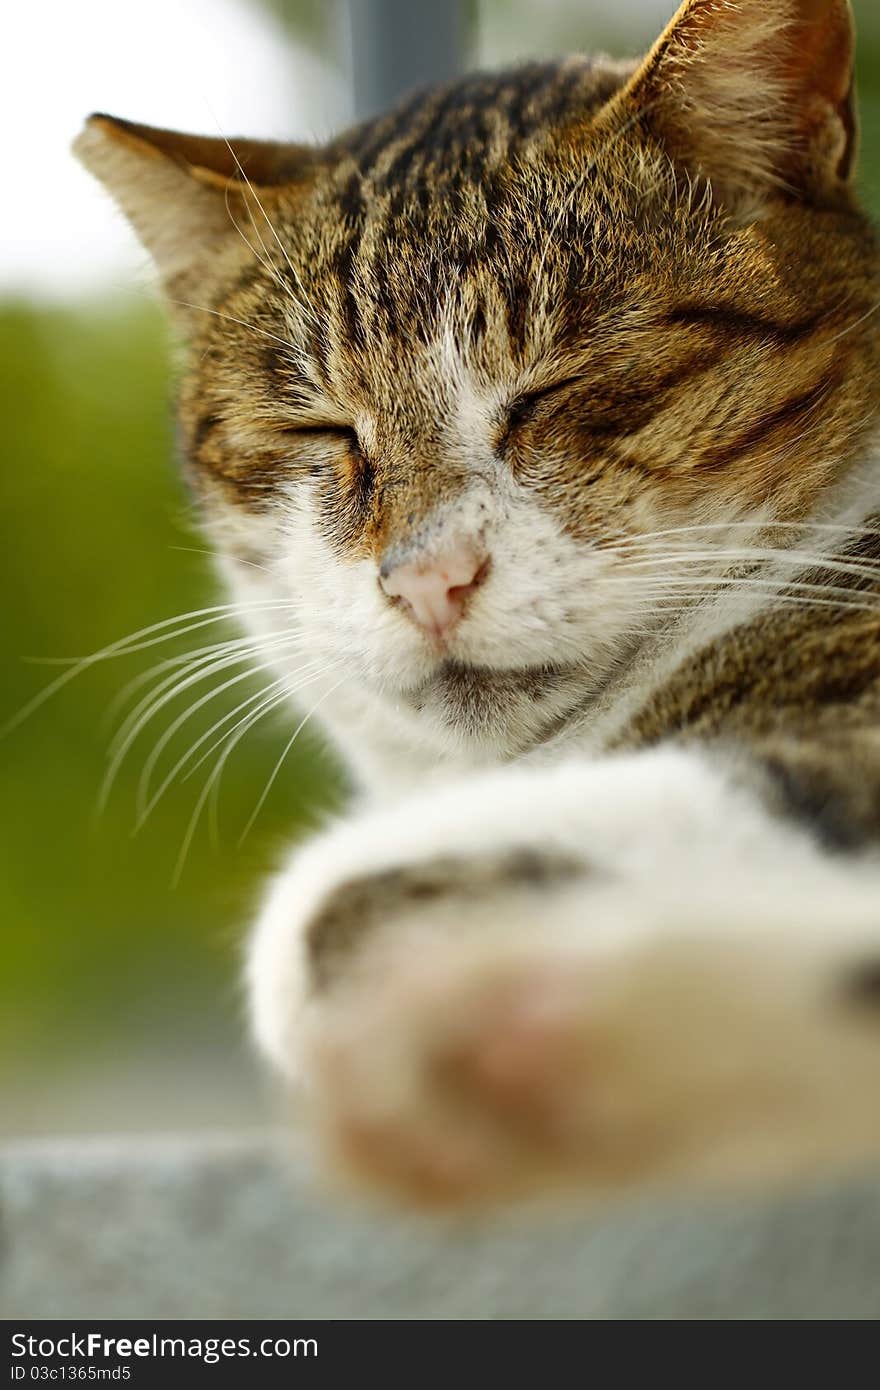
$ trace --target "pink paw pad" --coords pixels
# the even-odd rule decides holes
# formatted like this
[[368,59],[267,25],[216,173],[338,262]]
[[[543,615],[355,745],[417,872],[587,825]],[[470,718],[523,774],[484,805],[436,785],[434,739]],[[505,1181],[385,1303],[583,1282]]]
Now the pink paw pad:
[[445,1050],[438,1063],[441,1073],[509,1123],[535,1128],[535,1140],[548,1139],[547,1129],[562,1130],[570,1101],[570,1079],[576,1073],[582,1085],[589,1054],[581,1025],[585,996],[579,981],[566,974],[536,968],[522,977],[494,983],[481,1005],[478,1022]]

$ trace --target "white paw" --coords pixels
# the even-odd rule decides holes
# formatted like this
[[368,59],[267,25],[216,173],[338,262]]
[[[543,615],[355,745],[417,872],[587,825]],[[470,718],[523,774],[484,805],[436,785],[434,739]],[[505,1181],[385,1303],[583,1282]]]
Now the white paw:
[[880,1002],[855,998],[845,956],[832,964],[823,946],[796,932],[754,932],[699,931],[695,922],[681,930],[670,924],[621,952],[527,938],[424,946],[399,952],[394,977],[363,992],[355,987],[315,1010],[307,1030],[308,1095],[329,1163],[358,1182],[417,1204],[438,1207],[494,1203],[568,1187],[599,1196],[639,1185],[681,1186],[800,1178],[880,1159]]
[[249,973],[255,1034],[284,1077],[304,1084],[327,1154],[355,1178],[420,1203],[464,1205],[572,1186],[600,1194],[632,1186],[794,1178],[880,1158],[880,990],[852,993],[853,979],[876,983],[880,949],[880,869],[872,862],[826,858],[699,760],[677,751],[546,770],[520,769],[486,775],[340,826],[306,848],[278,881],[252,944]]
[[[462,891],[443,900],[410,904],[415,910],[401,913],[399,901],[386,916],[387,931],[397,930],[402,915],[411,924],[444,931],[466,917],[475,930],[497,918],[514,927],[519,914],[557,919],[568,910],[563,895],[552,895],[537,873],[537,902],[521,873],[517,893],[498,886],[493,907],[484,890],[498,864],[554,863],[565,879],[565,865],[578,866],[594,881],[649,881],[652,891],[679,884],[683,854],[691,879],[713,870],[715,861],[746,854],[757,865],[779,849],[764,814],[740,793],[730,793],[723,778],[701,759],[676,749],[594,762],[574,762],[551,768],[514,767],[470,777],[338,825],[298,851],[288,868],[276,880],[249,947],[248,976],[254,1031],[263,1050],[286,1076],[297,1072],[301,1013],[314,985],[309,938],[311,926],[332,900],[371,881],[364,895],[370,935],[376,936],[372,897],[381,919],[387,877],[448,864],[461,866]],[[801,846],[788,835],[787,851],[796,859]],[[725,842],[720,850],[714,826],[725,825]]]

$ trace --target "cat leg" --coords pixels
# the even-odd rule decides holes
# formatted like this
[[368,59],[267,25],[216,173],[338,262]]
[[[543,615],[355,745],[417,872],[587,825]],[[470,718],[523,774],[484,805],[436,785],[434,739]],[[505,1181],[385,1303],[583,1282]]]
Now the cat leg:
[[672,749],[604,761],[488,774],[337,828],[305,850],[279,884],[254,940],[250,976],[257,1034],[285,1076],[300,1078],[329,1157],[356,1178],[426,1205],[496,1201],[566,1185],[601,1194],[639,1185],[765,1180],[829,1171],[880,1156],[880,1017],[876,985],[880,952],[880,873],[871,862],[823,857],[805,836],[770,817],[754,794],[701,754]]

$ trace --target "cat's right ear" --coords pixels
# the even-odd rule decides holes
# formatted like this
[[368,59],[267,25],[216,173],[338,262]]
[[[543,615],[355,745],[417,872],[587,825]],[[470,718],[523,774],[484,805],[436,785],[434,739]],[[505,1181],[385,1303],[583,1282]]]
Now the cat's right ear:
[[854,24],[850,0],[686,0],[642,65],[608,107],[603,119],[614,127],[638,125],[652,133],[675,163],[708,180],[722,201],[750,203],[776,196],[799,198],[819,206],[849,206],[857,145],[857,128],[854,93]]
[[230,238],[239,239],[238,228],[249,234],[251,216],[258,220],[279,190],[309,179],[317,159],[308,147],[244,139],[225,139],[182,134],[130,122],[102,114],[91,115],[72,147],[79,160],[109,191],[153,259],[164,282],[169,283],[195,269]]

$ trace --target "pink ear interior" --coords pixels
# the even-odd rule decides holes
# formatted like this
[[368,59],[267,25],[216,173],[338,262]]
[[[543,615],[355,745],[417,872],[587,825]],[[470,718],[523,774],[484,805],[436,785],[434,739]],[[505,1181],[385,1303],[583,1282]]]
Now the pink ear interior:
[[846,140],[835,171],[838,178],[845,180],[850,177],[855,160],[857,129],[854,105],[854,23],[849,0],[796,0],[797,17],[785,48],[786,68],[794,89],[802,93],[803,105],[801,113],[802,127],[810,143],[821,137],[821,128],[830,109],[845,130]]

